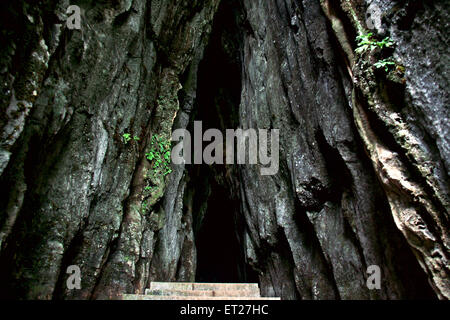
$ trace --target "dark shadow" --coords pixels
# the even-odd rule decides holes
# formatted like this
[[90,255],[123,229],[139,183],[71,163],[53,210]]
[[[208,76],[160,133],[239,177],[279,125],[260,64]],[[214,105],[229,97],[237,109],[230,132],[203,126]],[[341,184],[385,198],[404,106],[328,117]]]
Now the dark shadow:
[[[193,193],[193,225],[195,234],[197,253],[197,263],[196,282],[259,282],[256,273],[247,265],[242,238],[246,227],[241,210],[241,205],[237,166],[227,166],[219,164],[209,165],[188,165],[187,169],[190,180],[188,187]],[[215,18],[211,35],[202,61],[199,66],[195,106],[188,130],[193,133],[193,120],[202,121],[203,132],[210,128],[216,128],[225,133],[225,129],[236,129],[239,125],[239,110],[242,76],[242,58],[243,32],[249,32],[240,0],[222,1]],[[204,143],[203,148],[208,144]]]
[[218,185],[214,186],[210,197],[208,201],[208,208],[197,236],[196,242],[197,250],[197,269],[196,280],[200,282],[240,282],[244,280],[240,276],[239,265],[243,265],[242,254],[239,243],[237,239],[234,216],[235,216],[234,208],[235,204],[229,202],[227,191]]

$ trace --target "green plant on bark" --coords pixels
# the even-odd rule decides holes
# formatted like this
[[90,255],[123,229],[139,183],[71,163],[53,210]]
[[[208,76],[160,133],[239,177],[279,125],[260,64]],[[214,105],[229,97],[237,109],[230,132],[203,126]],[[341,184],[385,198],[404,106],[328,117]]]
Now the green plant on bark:
[[386,37],[380,41],[376,39],[372,33],[367,33],[356,37],[357,45],[355,52],[359,54],[369,53],[377,49],[380,50],[373,55],[379,59],[373,65],[374,68],[379,69],[383,69],[387,73],[396,66],[396,63],[394,62],[392,57],[389,57],[381,59],[383,52],[380,52],[384,49],[388,48],[392,48],[395,44],[393,40],[388,37]]
[[384,69],[385,72],[389,72],[389,70],[390,68],[395,66],[396,64],[396,63],[389,59],[384,59],[379,61],[374,64],[374,67],[378,69]]
[[131,139],[131,134],[127,133],[124,133],[123,135],[124,143],[127,144],[128,144],[128,143]]
[[140,139],[139,137],[135,136],[132,138],[132,137],[130,133],[124,133],[123,136],[124,143],[127,144],[133,139],[134,141],[139,141]]
[[151,143],[150,150],[145,154],[148,161],[153,162],[153,169],[161,169],[164,176],[172,172],[171,167],[170,169],[171,152],[170,148],[171,144],[169,140],[164,139],[160,136],[154,135],[152,138]]
[[362,53],[380,48],[380,49],[389,48],[393,47],[395,43],[388,37],[385,37],[383,40],[379,41],[375,38],[374,39],[373,33],[368,33],[366,34],[357,36],[356,39],[357,43],[357,47],[355,51],[357,53]]

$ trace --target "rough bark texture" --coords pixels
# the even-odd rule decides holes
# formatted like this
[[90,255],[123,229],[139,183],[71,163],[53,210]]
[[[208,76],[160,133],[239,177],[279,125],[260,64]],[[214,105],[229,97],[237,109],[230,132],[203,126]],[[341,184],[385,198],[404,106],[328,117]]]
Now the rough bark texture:
[[[150,281],[188,281],[201,280],[258,281],[264,296],[279,296],[285,299],[362,299],[449,298],[449,132],[448,11],[445,1],[331,0],[134,0],[26,1],[1,3],[0,120],[0,289],[2,298],[43,299],[103,299],[126,293],[142,293]],[[173,165],[169,175],[145,158],[155,136],[167,142],[174,128],[192,128],[194,120],[202,120],[204,128],[280,129],[280,171],[274,176],[261,176],[259,165]],[[369,5],[377,5],[383,13],[382,24],[372,31],[379,40],[388,36],[396,43],[393,49],[356,53],[355,36],[368,33],[365,14]],[[69,30],[65,23],[69,4],[82,7],[82,30]],[[66,268],[71,265],[80,265],[82,277],[81,290],[68,290]],[[379,265],[382,271],[381,290],[369,290],[366,284],[369,265]],[[389,55],[397,65],[387,71],[374,67],[374,62]],[[217,267],[225,256],[227,268]]]

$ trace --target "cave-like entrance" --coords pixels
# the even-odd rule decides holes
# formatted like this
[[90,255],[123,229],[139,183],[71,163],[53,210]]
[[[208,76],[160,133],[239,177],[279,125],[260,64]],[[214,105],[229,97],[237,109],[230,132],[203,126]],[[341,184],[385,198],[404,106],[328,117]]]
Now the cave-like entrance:
[[236,187],[233,183],[234,176],[228,182],[224,175],[226,171],[223,166],[210,167],[206,166],[191,167],[191,173],[190,188],[193,192],[193,200],[192,204],[194,233],[197,252],[197,265],[195,282],[236,283],[258,282],[258,277],[256,273],[249,265],[246,258],[243,236],[246,228],[245,220],[241,208],[240,196]]
[[211,193],[207,203],[207,209],[201,225],[198,230],[196,238],[197,258],[197,264],[196,281],[201,282],[244,282],[246,277],[243,271],[245,264],[242,247],[239,243],[238,238],[236,220],[236,204],[230,199],[227,190],[216,184],[211,189]]
[[[191,165],[187,167],[190,181],[188,186],[193,195],[192,207],[194,232],[197,254],[196,282],[258,282],[255,274],[248,266],[245,260],[245,250],[242,241],[245,225],[240,206],[239,172],[237,167],[217,164],[212,166],[204,165]],[[239,0],[222,1],[217,12],[210,38],[198,71],[196,100],[188,131],[193,132],[192,121],[202,121],[203,132],[210,128],[218,129],[224,133],[227,128],[235,129],[239,126],[238,113],[240,101],[242,74],[242,54],[243,34],[245,19]]]

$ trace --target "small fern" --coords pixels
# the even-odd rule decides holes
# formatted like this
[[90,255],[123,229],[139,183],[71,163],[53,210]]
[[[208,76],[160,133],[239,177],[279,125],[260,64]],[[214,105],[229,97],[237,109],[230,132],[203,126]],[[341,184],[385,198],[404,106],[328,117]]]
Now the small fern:
[[153,169],[161,169],[164,176],[172,172],[172,170],[170,167],[171,154],[170,145],[171,147],[170,141],[165,140],[158,136],[155,135],[152,137],[150,150],[145,154],[148,161],[153,162]]
[[128,143],[131,139],[131,134],[127,133],[124,133],[123,135],[124,143],[127,144],[128,144]]
[[378,41],[374,38],[373,33],[367,33],[369,34],[361,35],[356,37],[357,45],[355,52],[360,54],[365,52],[367,51],[371,51],[377,48],[381,48],[380,49],[393,47],[395,43],[388,37],[385,37],[382,41]]
[[396,63],[388,59],[384,59],[379,61],[374,64],[374,67],[378,69],[384,69],[385,72],[389,72],[390,67],[396,65]]

